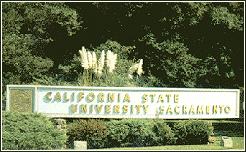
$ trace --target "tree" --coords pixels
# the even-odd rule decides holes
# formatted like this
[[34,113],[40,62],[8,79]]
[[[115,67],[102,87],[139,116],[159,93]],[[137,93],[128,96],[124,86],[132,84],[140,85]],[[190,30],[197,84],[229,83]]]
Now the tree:
[[80,28],[80,24],[77,20],[77,16],[76,11],[74,11],[65,6],[63,3],[27,3],[23,2],[19,3],[15,2],[3,2],[3,55],[3,73],[8,71],[20,74],[21,81],[25,83],[29,83],[33,81],[33,77],[39,77],[49,70],[53,65],[53,61],[43,55],[39,55],[44,51],[44,46],[52,40],[52,34],[50,26],[57,24],[63,27],[66,27],[69,35],[75,34],[75,30],[77,30]]
[[[50,3],[44,2],[40,3],[26,2],[2,2],[2,45],[3,81],[3,91],[7,90],[6,89],[6,84],[27,84],[33,82],[35,77],[41,77],[47,73],[54,63],[52,60],[43,54],[45,45],[54,40],[54,32],[51,26],[58,25],[64,27],[69,35],[75,34],[77,29],[78,31],[81,27],[81,22],[78,22],[78,17],[75,11],[69,8],[63,3]],[[11,78],[15,77],[16,79]],[[53,50],[54,52],[57,50]],[[4,92],[1,94],[5,94]]]
[[[147,65],[153,75],[157,76],[167,84],[179,87],[218,87],[231,88],[243,86],[243,28],[243,11],[244,13],[243,3],[238,2],[220,3],[203,2],[167,3],[93,3],[97,8],[103,12],[105,18],[109,18],[118,23],[112,28],[106,24],[108,27],[107,31],[111,31],[110,34],[106,32],[104,34],[112,37],[121,43],[135,45],[136,47],[131,55],[136,57],[145,59],[152,58]],[[165,54],[165,58],[156,61],[156,57],[162,58],[164,50],[159,50],[161,45],[166,43],[175,44],[180,46],[185,50],[179,50],[180,53],[185,51],[189,60],[189,64],[195,72],[194,78],[190,78],[190,75],[182,75],[184,68],[176,68],[178,71],[173,70],[172,66],[176,65],[179,67],[183,61],[179,65],[177,59],[173,58],[173,54]],[[168,63],[169,61],[171,66],[166,66],[162,63]],[[172,75],[175,75],[176,80],[171,79]],[[146,46],[146,41],[150,44],[150,46]],[[122,38],[117,35],[122,33]],[[149,67],[154,65],[156,68]],[[203,73],[198,75],[199,71]],[[191,83],[187,83],[188,79]],[[172,58],[171,63],[169,58]],[[195,84],[193,85],[186,85],[188,84]],[[160,69],[164,69],[157,72]],[[200,65],[195,65],[195,63]],[[177,81],[177,83],[172,82]]]
[[[204,61],[188,53],[188,48],[184,44],[174,40],[167,40],[160,43],[157,42],[155,37],[152,33],[146,36],[140,41],[145,41],[147,45],[151,45],[154,49],[149,50],[145,52],[145,56],[147,64],[148,70],[154,73],[155,71],[157,77],[162,78],[163,81],[168,80],[168,86],[177,87],[197,87],[199,84],[199,79],[206,75],[208,73],[215,74],[219,72],[214,65],[209,70],[208,65],[210,64],[207,62],[213,60],[208,58]],[[215,71],[210,71],[213,69]]]
[[[243,86],[244,72],[244,40],[244,24],[243,20],[244,14],[244,3],[240,2],[160,2],[125,2],[121,3],[101,2],[90,3],[86,2],[81,3],[64,3],[42,2],[37,3],[21,2],[3,2],[2,5],[2,32],[3,81],[4,91],[6,84],[50,83],[51,82],[56,85],[66,84],[67,85],[78,85],[78,79],[84,71],[80,66],[78,60],[78,50],[83,46],[95,50],[99,53],[102,49],[111,48],[115,52],[120,51],[119,54],[127,57],[121,64],[127,64],[128,68],[134,59],[143,59],[144,74],[137,83],[142,83],[138,84],[132,82],[134,86],[182,87],[236,88]],[[132,47],[126,54],[123,47]],[[112,85],[104,81],[104,86]],[[66,68],[70,70],[71,74],[66,72]],[[145,85],[148,81],[152,81],[149,84]],[[123,67],[118,70],[125,70]],[[116,48],[120,45],[120,49]]]

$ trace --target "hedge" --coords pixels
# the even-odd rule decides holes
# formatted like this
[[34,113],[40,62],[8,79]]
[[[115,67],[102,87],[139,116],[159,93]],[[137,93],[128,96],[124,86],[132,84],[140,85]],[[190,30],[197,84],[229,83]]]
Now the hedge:
[[156,120],[155,123],[155,130],[156,136],[158,139],[158,144],[160,145],[164,145],[175,144],[176,142],[175,133],[173,129],[164,121],[166,120]]
[[65,131],[58,130],[55,126],[51,121],[50,119],[40,114],[33,113],[29,113],[9,112],[3,111],[2,114],[2,149],[5,150],[46,150],[51,149],[58,148],[62,147],[65,143],[67,139],[67,137]]
[[77,140],[82,141],[87,141],[87,148],[90,149],[110,147],[114,147],[131,146],[135,147],[140,146],[150,146],[174,144],[206,144],[209,136],[213,133],[213,129],[212,124],[205,120],[180,120],[170,127],[164,120],[158,119],[124,119],[118,120],[110,119],[109,121],[105,121],[98,119],[78,119],[69,124],[68,124],[66,133],[63,131],[57,129],[51,120],[40,114],[32,113],[3,112],[2,131],[3,129],[2,140],[2,144],[3,150],[47,150],[56,149],[64,145],[65,143],[70,145],[70,148],[73,148],[73,141]]
[[186,144],[184,145],[199,144],[205,144],[208,142],[208,138],[213,132],[213,128],[212,124],[205,120],[181,120],[183,121],[178,121],[178,122],[174,124],[175,136],[177,139],[176,144],[182,144],[180,145]]
[[88,149],[95,148],[101,148],[105,147],[107,133],[107,129],[104,122],[102,120],[92,119],[83,120],[85,119],[78,119],[80,120],[75,120],[67,126],[67,134],[69,137],[67,141],[67,145],[68,144],[70,148],[74,148],[74,141],[87,141],[87,147]]
[[[108,130],[109,142],[111,138],[112,139],[117,139],[117,142],[122,146],[132,146],[136,147],[141,146],[145,146],[156,145],[157,141],[154,131],[154,123],[152,119],[149,120],[145,119],[123,119],[117,122],[115,121],[112,121],[108,122],[107,127],[108,125]],[[127,129],[123,131],[122,129]],[[114,134],[114,133],[118,133],[119,134]]]
[[174,144],[203,144],[207,143],[209,135],[213,134],[213,128],[211,124],[204,120],[181,120],[176,123],[171,128],[164,120],[158,119],[126,119],[105,121],[94,119],[85,120],[77,120],[70,124],[68,128],[69,143],[72,145],[74,140],[78,140],[87,141],[89,149],[94,148],[125,147],[130,146],[134,147],[145,146],[167,145]]
[[136,147],[141,146],[148,146],[163,145],[170,144],[174,143],[174,132],[163,120],[147,119],[123,119],[121,120],[112,120],[108,122],[107,121],[108,135],[108,143],[112,146],[122,147],[123,146],[132,146]]

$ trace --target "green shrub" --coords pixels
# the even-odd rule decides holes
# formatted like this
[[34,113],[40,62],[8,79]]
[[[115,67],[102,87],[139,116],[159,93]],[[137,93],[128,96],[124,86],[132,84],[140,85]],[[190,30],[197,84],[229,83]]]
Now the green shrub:
[[67,137],[64,131],[58,130],[50,120],[46,117],[40,114],[32,113],[28,113],[6,112],[2,112],[2,149],[5,150],[45,150],[55,148],[59,148],[65,144]]
[[161,145],[174,144],[175,142],[175,133],[168,124],[166,124],[164,120],[155,120],[155,131],[156,135],[159,145]]
[[177,144],[184,144],[188,145],[193,144],[203,144],[207,143],[208,139],[209,136],[213,133],[213,129],[212,124],[211,125],[208,121],[202,120],[182,120],[184,121],[180,121],[173,125],[176,133],[177,140]]
[[81,119],[83,120],[76,120],[68,125],[67,131],[67,135],[69,136],[68,140],[68,144],[70,144],[70,147],[73,148],[73,141],[87,141],[87,147],[88,149],[93,148],[100,148],[104,147],[107,135],[107,130],[104,122],[100,120],[92,119],[87,120]]
[[118,147],[120,146],[128,135],[130,131],[130,127],[122,121],[114,120],[110,120],[112,121],[107,122],[108,142],[108,146],[113,147],[115,146]]
[[175,142],[174,138],[175,134],[173,130],[162,120],[144,119],[123,119],[121,120],[112,120],[108,122],[107,121],[108,135],[108,141],[110,146],[118,146],[116,147],[123,146],[147,146],[162,145],[171,144]]
[[155,145],[157,144],[157,140],[156,136],[154,132],[154,121],[151,119],[124,119],[120,121],[126,125],[130,128],[128,135],[126,136],[122,142],[123,144],[121,145],[137,146],[146,146]]

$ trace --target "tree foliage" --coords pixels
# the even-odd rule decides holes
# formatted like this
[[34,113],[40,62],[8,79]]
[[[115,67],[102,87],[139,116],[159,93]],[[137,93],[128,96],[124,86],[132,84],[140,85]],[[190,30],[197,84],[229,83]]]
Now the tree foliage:
[[[67,143],[70,144],[74,142],[72,141],[87,141],[87,147],[90,149],[100,148],[104,147],[104,142],[107,136],[107,128],[104,121],[92,119],[87,120],[83,120],[83,119],[81,120],[76,120],[68,125],[68,129],[67,133],[68,137],[69,135]],[[71,147],[73,147],[72,144]]]
[[[105,15],[118,21],[121,28],[115,27],[114,31],[119,31],[124,35],[121,39],[117,37],[117,33],[114,38],[122,42],[135,44],[136,48],[132,54],[133,56],[142,57],[147,60],[153,58],[154,63],[150,62],[146,68],[152,68],[149,66],[157,66],[152,69],[151,73],[163,80],[165,84],[170,84],[177,87],[226,87],[232,88],[240,86],[243,81],[243,63],[243,48],[243,3],[222,3],[200,2],[186,2],[184,3],[126,3],[122,4],[108,3],[93,3],[97,8],[103,11]],[[187,67],[181,67],[177,60],[171,52],[165,54],[160,50],[160,46],[164,46],[164,44],[171,46],[178,45],[183,47],[175,48],[181,52],[186,52],[186,57],[181,59],[183,63],[188,63]],[[190,75],[185,76],[188,70],[197,78],[190,78]],[[156,71],[164,68],[163,73],[158,76],[159,72]],[[162,62],[174,64],[175,65],[167,66]],[[176,75],[177,82],[169,77],[175,78]],[[159,57],[162,61],[155,59]],[[151,44],[151,46],[146,46],[146,44]],[[177,68],[172,68],[176,66]]]
[[[244,2],[136,2],[124,2],[120,3],[110,2],[66,2],[2,2],[2,46],[3,90],[6,90],[6,84],[40,84],[63,85],[106,86],[125,86],[184,87],[225,88],[238,88],[243,86],[244,74],[244,21]],[[80,66],[78,50],[83,47],[96,52],[98,57],[102,50],[110,50],[119,55],[115,73],[109,76],[106,69],[100,79],[93,77],[93,83],[86,84],[83,78],[84,69]],[[144,73],[141,77],[137,77],[132,81],[127,78],[127,70],[140,59],[144,59],[143,68]]]
[[[43,77],[54,65],[54,61],[50,58],[43,54],[45,47],[50,41],[55,41],[55,37],[54,32],[56,26],[64,27],[69,35],[75,34],[75,33],[80,27],[81,22],[77,22],[78,18],[76,11],[69,8],[63,3],[49,3],[45,2],[41,3],[29,2],[2,2],[2,52],[3,82],[3,91],[5,91],[7,84],[28,84],[33,82],[37,78]],[[5,94],[4,92],[1,93]]]
[[67,139],[67,137],[65,131],[59,130],[55,127],[55,125],[51,122],[49,118],[40,114],[32,113],[27,113],[7,112],[3,112],[2,119],[3,134],[2,135],[2,146],[3,150],[45,150],[55,148],[61,148],[65,143]]
[[77,15],[75,11],[67,7],[62,3],[46,3],[12,2],[4,2],[2,6],[2,13],[3,21],[2,25],[3,29],[3,42],[2,51],[4,72],[12,72],[15,74],[19,74],[22,82],[27,83],[32,82],[34,77],[42,77],[53,65],[53,61],[49,58],[42,54],[43,51],[46,44],[54,40],[51,35],[52,25],[57,24],[61,26],[61,27],[65,27],[69,35],[75,34],[75,30],[80,28],[80,24],[77,20]]
[[208,141],[209,136],[213,135],[213,131],[214,129],[212,125],[212,124],[205,120],[181,120],[183,121],[176,122],[174,126],[175,134],[175,135],[177,138],[177,144],[206,144]]

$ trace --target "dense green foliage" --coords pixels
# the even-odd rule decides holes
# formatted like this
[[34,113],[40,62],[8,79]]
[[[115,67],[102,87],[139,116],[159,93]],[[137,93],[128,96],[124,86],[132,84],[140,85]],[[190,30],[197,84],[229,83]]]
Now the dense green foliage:
[[53,65],[53,61],[42,53],[43,47],[48,43],[54,39],[51,37],[52,27],[56,24],[66,28],[69,34],[74,34],[74,30],[79,29],[79,23],[75,20],[77,20],[77,15],[75,11],[67,7],[62,3],[42,3],[8,2],[4,2],[2,11],[3,17],[3,21],[2,25],[3,29],[3,46],[2,50],[3,60],[4,65],[10,69],[8,71],[20,76],[20,81],[24,83],[32,82],[34,77],[40,77],[46,73]]
[[174,126],[174,128],[177,139],[176,143],[179,144],[205,144],[208,142],[208,138],[213,132],[213,126],[208,121],[198,120],[184,120],[177,122]]
[[[244,7],[243,2],[183,2],[124,2],[120,3],[106,2],[74,2],[70,3],[52,2],[2,2],[2,9],[2,88],[3,109],[5,107],[6,85],[11,84],[32,84],[90,86],[157,87],[235,88],[244,87],[243,81],[244,77]],[[115,72],[110,74],[105,70],[100,78],[92,76],[92,81],[87,82],[85,72],[80,63],[78,51],[83,45],[88,50],[94,50],[98,57],[102,50],[110,50],[118,55]],[[143,59],[143,68],[144,74],[139,78],[136,74],[133,80],[129,79],[127,73],[130,67],[140,59]]]
[[68,139],[67,143],[68,143],[70,147],[73,147],[73,141],[87,141],[87,148],[100,148],[104,147],[105,142],[107,134],[107,129],[103,121],[92,119],[85,120],[81,119],[83,120],[76,120],[68,125],[68,129],[67,134],[69,138]]
[[40,114],[32,113],[20,113],[6,112],[2,112],[2,149],[5,150],[46,150],[54,148],[60,148],[65,144],[67,137],[65,132],[57,129],[53,123],[47,118],[44,116]]
[[124,144],[124,141],[128,135],[130,131],[131,128],[126,124],[121,122],[123,122],[124,121],[112,120],[107,123],[108,141],[110,146],[115,147],[113,146],[120,147],[123,142]]
[[[155,145],[157,142],[154,131],[154,122],[153,120],[141,119],[123,119],[119,121],[117,121],[117,120],[109,122],[108,125],[109,130],[108,128],[109,135],[108,135],[110,139],[115,140],[116,143],[120,143],[122,147],[123,146],[135,146],[133,147],[140,146],[146,146]],[[113,134],[114,132],[118,133],[118,136],[116,133],[115,135]],[[126,130],[122,132],[122,129],[124,129]]]
[[171,144],[203,144],[207,143],[209,137],[213,132],[213,127],[207,121],[199,120],[181,120],[176,123],[172,128],[163,120],[147,119],[131,119],[111,120],[107,121],[92,119],[87,120],[77,120],[69,124],[68,131],[67,135],[69,136],[68,141],[72,148],[74,140],[87,141],[88,148],[122,147],[126,147],[130,146],[134,147],[143,146],[170,145]]
[[[230,3],[193,2],[177,3],[158,3],[126,3],[122,4],[108,3],[94,3],[95,6],[105,14],[103,19],[96,22],[105,20],[109,22],[118,22],[114,28],[105,27],[109,32],[103,32],[104,38],[108,35],[120,42],[125,42],[125,44],[133,44],[137,48],[130,54],[138,58],[143,58],[145,61],[145,70],[157,77],[162,81],[161,86],[188,87],[209,87],[216,88],[220,87],[227,88],[234,88],[239,86],[243,86],[243,63],[239,68],[239,64],[243,62],[243,15],[244,9],[243,3],[234,2]],[[123,36],[119,37],[119,31]],[[76,8],[83,7],[78,5]],[[72,7],[72,4],[67,4]]]
[[[66,30],[71,35],[76,33],[74,32],[80,28],[80,24],[77,20],[77,15],[76,11],[69,8],[62,3],[42,3],[38,2],[38,3],[33,2],[29,3],[23,2],[3,2],[2,5],[2,51],[3,73],[3,95],[7,84],[28,84],[33,82],[36,78],[40,78],[44,76],[54,64],[54,61],[46,56],[43,52],[46,45],[50,42],[55,40],[54,36],[56,36],[52,34],[56,30],[57,26]],[[5,96],[3,96],[3,101],[5,101]],[[4,102],[3,106],[6,104]]]
[[78,119],[68,124],[66,133],[64,130],[58,130],[53,122],[48,118],[40,114],[32,113],[3,112],[3,116],[2,127],[3,127],[2,142],[4,150],[43,150],[59,148],[66,143],[71,149],[73,146],[73,141],[87,141],[87,147],[90,149],[109,147],[117,147],[134,146],[132,147],[145,146],[165,145],[174,144],[203,144],[207,142],[209,137],[213,132],[213,127],[208,121],[200,120],[180,120],[171,127],[163,120],[147,119],[133,119],[109,120],[109,121],[97,119]]
[[[174,135],[170,128],[164,122],[157,125],[154,120],[142,119],[130,119],[114,120],[106,121],[91,119],[87,120],[83,120],[75,121],[68,125],[68,131],[67,135],[69,136],[68,143],[74,143],[71,141],[78,140],[87,141],[88,145],[87,144],[88,148],[116,147],[129,146],[148,146],[157,145],[160,140],[160,144],[168,144],[171,139]],[[159,131],[164,131],[160,135]],[[159,126],[164,126],[162,128]],[[171,132],[171,137],[169,137]]]
[[175,133],[173,129],[164,121],[166,120],[155,120],[155,127],[154,131],[156,135],[157,140],[159,144],[160,145],[175,144],[176,142]]

